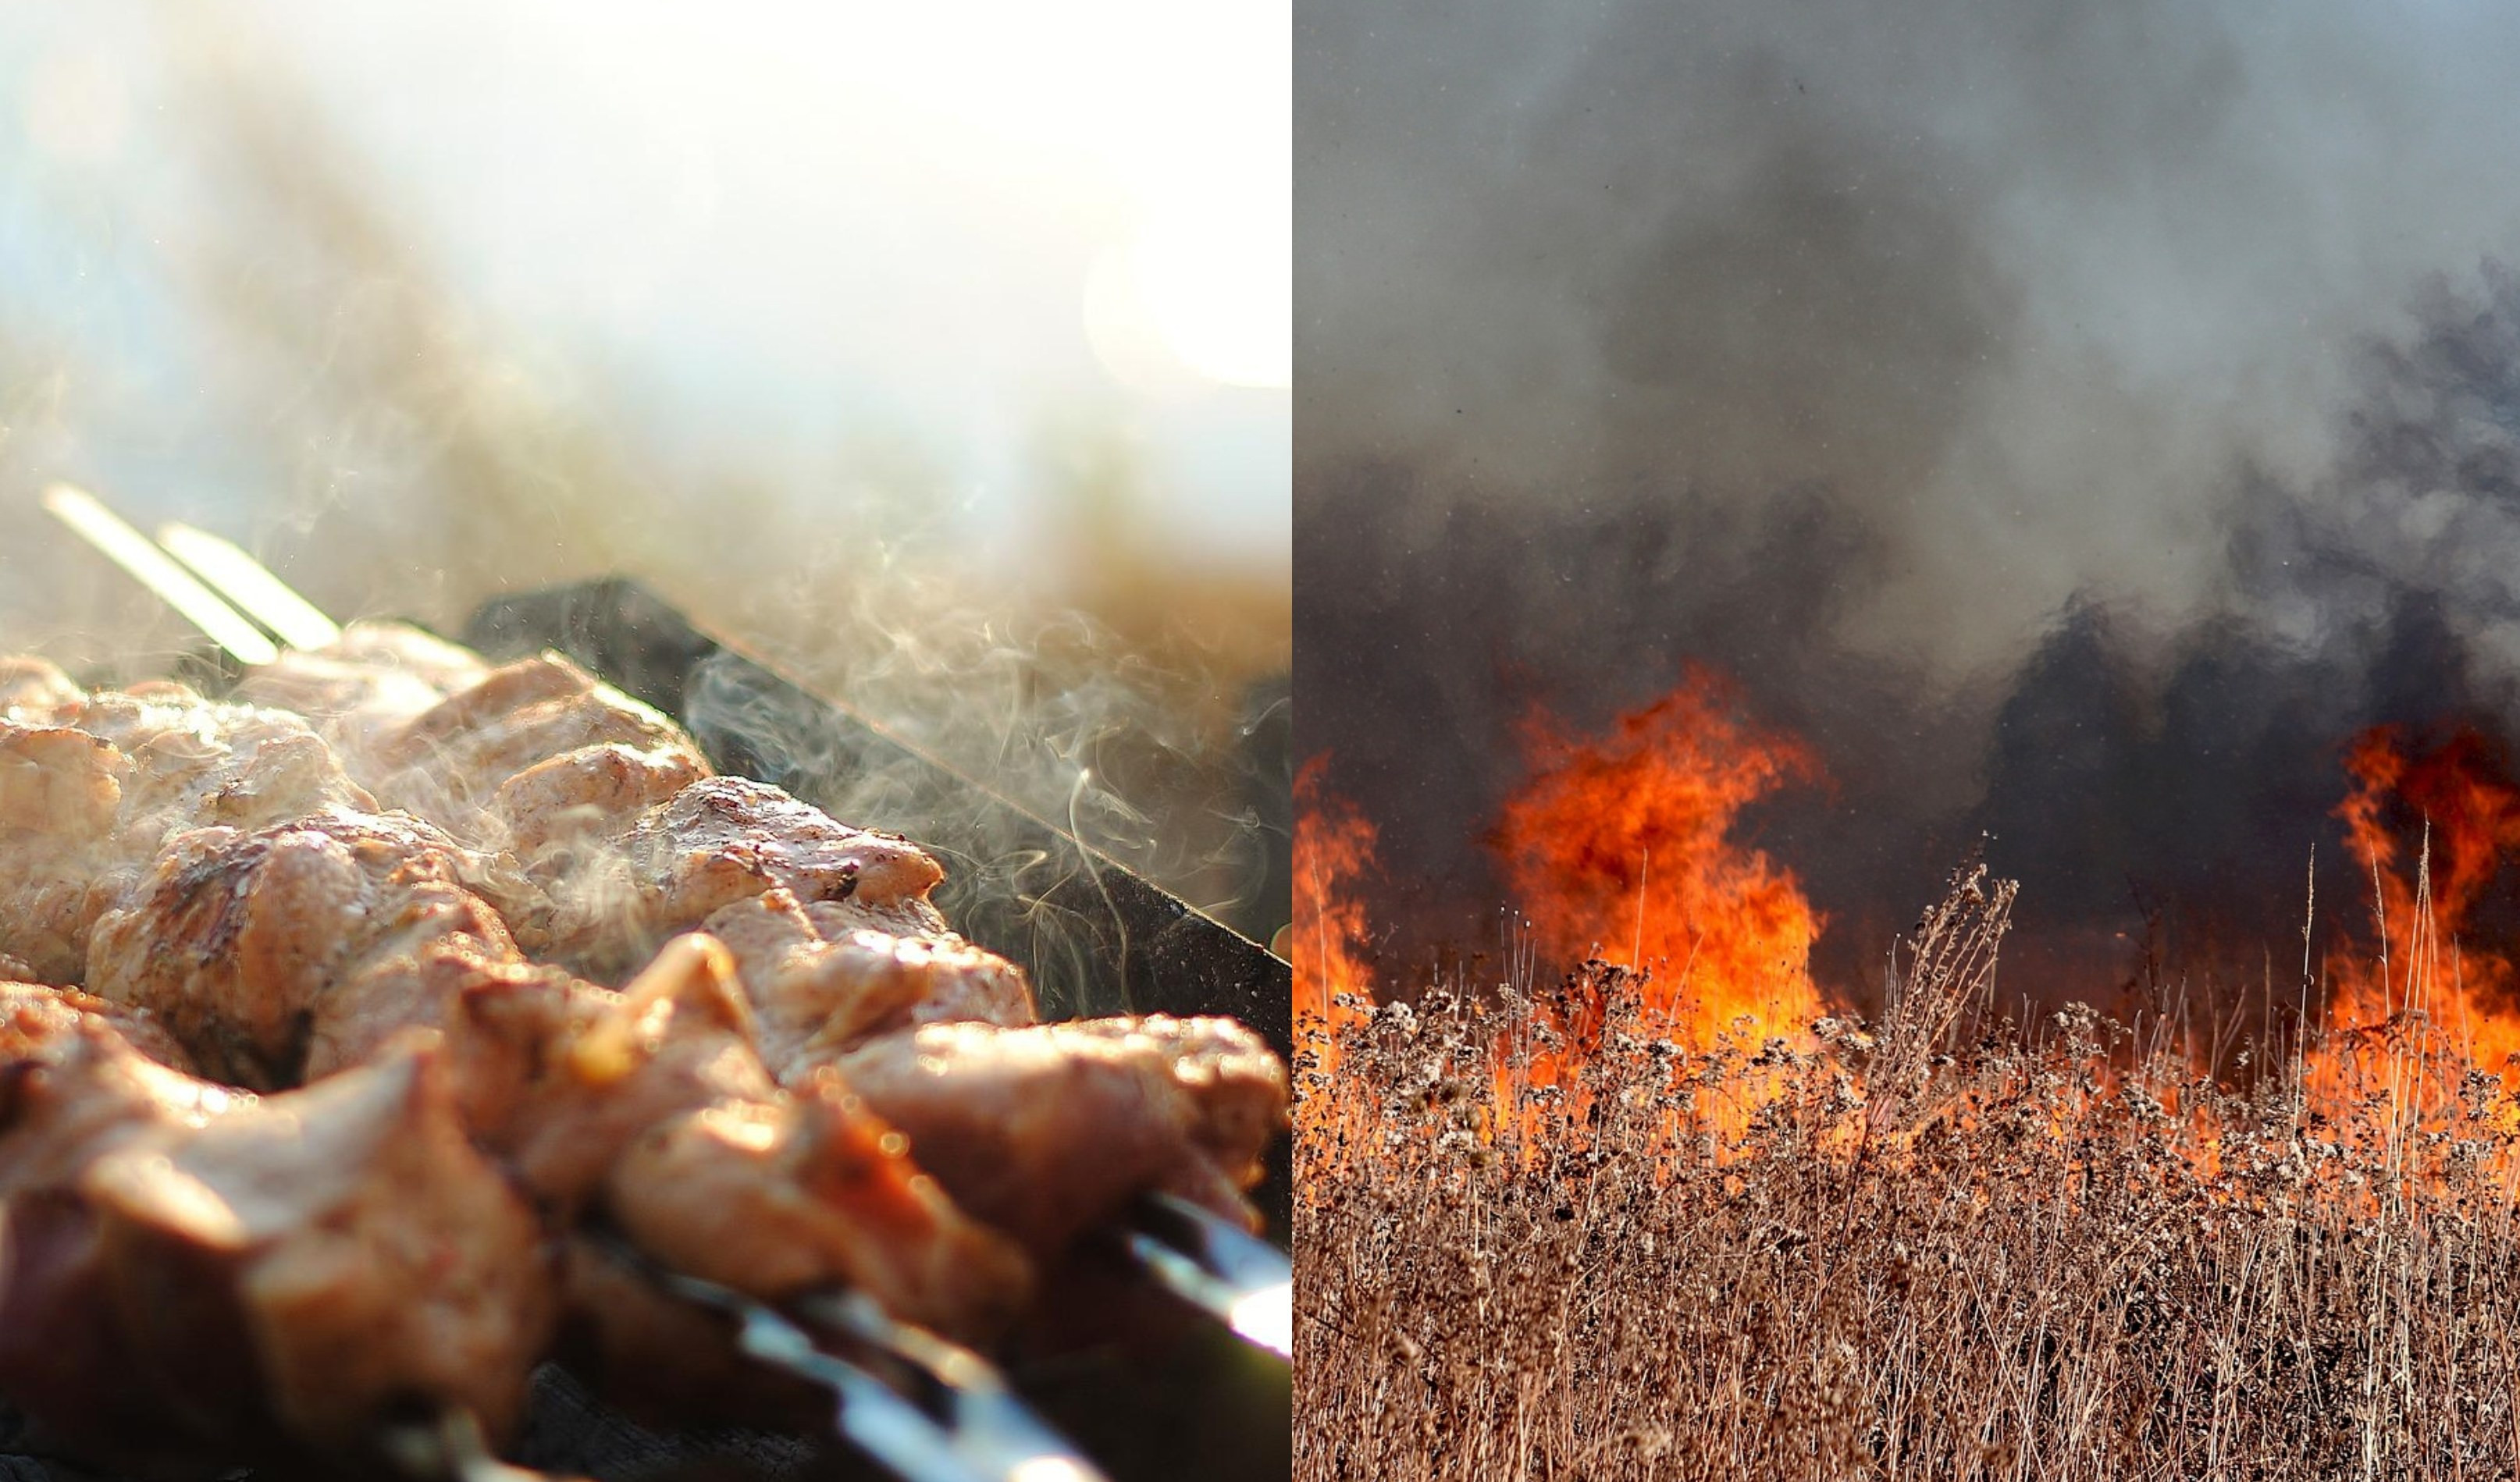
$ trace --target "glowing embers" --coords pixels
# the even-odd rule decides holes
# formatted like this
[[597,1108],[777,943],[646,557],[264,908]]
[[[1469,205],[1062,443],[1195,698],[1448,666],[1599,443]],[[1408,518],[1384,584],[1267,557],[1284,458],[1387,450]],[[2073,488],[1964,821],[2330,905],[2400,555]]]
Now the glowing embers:
[[1589,740],[1571,735],[1546,716],[1536,715],[1525,726],[1531,779],[1508,802],[1491,840],[1506,868],[1509,890],[1537,933],[1543,952],[1565,964],[1593,957],[1623,958],[1650,973],[1642,990],[1646,1016],[1700,1050],[1720,1031],[1744,1030],[1748,1040],[1805,1032],[1823,1008],[1809,971],[1810,951],[1822,923],[1791,871],[1731,836],[1742,809],[1792,782],[1816,780],[1819,766],[1802,742],[1753,725],[1727,682],[1693,668],[1675,692],[1651,705],[1621,717],[1605,736]]

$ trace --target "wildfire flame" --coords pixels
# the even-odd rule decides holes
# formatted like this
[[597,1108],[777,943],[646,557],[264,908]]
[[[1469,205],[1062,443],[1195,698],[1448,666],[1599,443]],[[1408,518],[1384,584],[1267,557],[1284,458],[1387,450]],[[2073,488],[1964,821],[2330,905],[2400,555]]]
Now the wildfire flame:
[[2520,838],[2520,790],[2498,746],[2474,728],[2459,728],[2439,743],[2424,745],[2399,727],[2366,731],[2348,746],[2346,762],[2355,786],[2336,812],[2346,826],[2350,852],[2373,890],[2371,939],[2330,959],[2329,1023],[2346,1031],[2413,1030],[2445,1058],[2441,1070],[2455,1072],[2472,1065],[2513,1076],[2520,1048],[2520,1017],[2514,1014],[2515,968],[2506,948],[2478,938],[2477,909]]
[[1329,758],[1327,753],[1310,761],[1300,770],[1295,786],[1297,813],[1293,850],[1292,955],[1296,1019],[1327,1069],[1335,1061],[1334,1030],[1357,1012],[1340,1005],[1339,999],[1370,995],[1372,975],[1363,957],[1369,936],[1363,884],[1374,870],[1375,828],[1351,805],[1329,793],[1324,780]]
[[[1636,973],[1594,964],[1558,988],[1526,983],[1538,1036],[1491,1047],[1487,1107],[1468,1122],[1484,1138],[1516,1119],[1511,1107],[1548,1105],[1556,1137],[1581,1137],[1590,1064],[1607,1019],[1622,1016],[1698,1055],[1782,1038],[1799,1054],[1821,1046],[1811,1027],[1827,1010],[1809,964],[1822,922],[1792,870],[1736,836],[1743,810],[1783,787],[1820,777],[1815,756],[1797,740],[1756,725],[1725,679],[1693,668],[1671,694],[1588,738],[1540,713],[1523,730],[1529,775],[1488,835],[1540,953],[1534,965],[1553,973],[1597,958],[1626,962]],[[2481,1068],[2520,1090],[2520,957],[2491,926],[2498,882],[2520,847],[2520,786],[2497,742],[2472,729],[2428,741],[2396,728],[2357,736],[2345,751],[2351,786],[2336,812],[2370,898],[2370,928],[2335,931],[2323,963],[2325,1027],[2296,1040],[2301,1087],[2314,1106],[2385,1108],[2380,1119],[2355,1122],[2397,1145],[2449,1111],[2452,1097],[2475,1100]],[[1337,1033],[1358,1022],[1372,988],[1365,887],[1374,869],[1374,826],[1326,787],[1327,757],[1318,757],[1297,778],[1294,955],[1299,1030],[1323,1072],[1337,1065]],[[1764,1054],[1732,1078],[1742,1105],[1696,1112],[1698,1127],[1733,1133],[1776,1081]],[[1901,1088],[1870,1083],[1894,1041],[1855,1034],[1868,1047],[1854,1080],[1896,1106]],[[2189,1155],[2215,1176],[2219,1145],[2208,1097],[2199,1100]],[[2189,1115],[2182,1085],[2155,1069],[2147,1093],[2174,1120]],[[1640,995],[1634,1006],[1584,1002],[1585,992]],[[1308,1135],[1330,1126],[1336,1100],[1315,1108]],[[2104,1073],[2092,1093],[2116,1094]]]
[[1650,969],[1643,1008],[1676,1037],[1701,1047],[1745,1017],[1754,1036],[1798,1035],[1823,1010],[1810,972],[1810,952],[1822,924],[1791,871],[1731,837],[1742,809],[1790,783],[1818,777],[1818,762],[1798,741],[1752,725],[1729,685],[1707,670],[1691,669],[1678,690],[1652,704],[1623,716],[1599,739],[1577,738],[1543,713],[1527,722],[1524,739],[1531,779],[1508,803],[1492,841],[1508,872],[1512,893],[1546,952],[1566,963],[1606,955]]

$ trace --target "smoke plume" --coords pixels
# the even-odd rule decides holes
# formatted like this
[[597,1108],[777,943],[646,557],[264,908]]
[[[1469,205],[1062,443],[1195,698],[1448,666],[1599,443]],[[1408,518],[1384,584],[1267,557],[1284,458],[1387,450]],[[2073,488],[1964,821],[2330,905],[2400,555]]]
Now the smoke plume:
[[2520,705],[2520,197],[2506,187],[2520,21],[2482,8],[2127,4],[1543,5],[1466,10],[1407,0],[1341,6],[1297,7],[1299,752],[1332,754],[1330,783],[1377,823],[1395,947],[1476,942],[1508,890],[1481,834],[1523,773],[1516,724],[1535,706],[1588,728],[1668,692],[1692,658],[1732,672],[1762,718],[1807,740],[1830,781],[1759,815],[1760,842],[1801,872],[1827,916],[1822,975],[1850,987],[1954,860],[1975,848],[2024,882],[2020,943],[2030,959],[2125,967],[2149,931],[2298,973],[2310,856],[2318,847],[2323,909],[2354,898],[2335,844],[2343,741],[2363,725],[2462,720],[2506,732]]

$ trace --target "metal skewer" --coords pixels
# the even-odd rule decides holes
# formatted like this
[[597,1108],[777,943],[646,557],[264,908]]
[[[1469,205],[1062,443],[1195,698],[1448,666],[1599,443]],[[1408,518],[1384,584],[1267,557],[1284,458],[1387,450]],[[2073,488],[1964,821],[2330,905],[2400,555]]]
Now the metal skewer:
[[924,1394],[914,1400],[858,1365],[830,1352],[808,1327],[761,1300],[664,1267],[616,1235],[591,1236],[607,1256],[675,1297],[721,1312],[736,1322],[738,1346],[749,1357],[830,1391],[838,1402],[834,1422],[838,1434],[898,1476],[917,1482],[1103,1482],[1102,1474],[1014,1396],[993,1366],[967,1350],[887,1318],[860,1292],[818,1294],[795,1304],[814,1321],[908,1369]]
[[247,551],[225,539],[179,522],[159,527],[158,544],[277,636],[285,647],[303,650],[322,649],[340,638],[340,626],[274,574]]
[[1141,1201],[1136,1227],[1128,1232],[1126,1244],[1141,1266],[1170,1291],[1218,1318],[1243,1339],[1282,1357],[1291,1358],[1291,1266],[1285,1254],[1212,1212],[1170,1194],[1150,1194]]
[[[1121,1245],[1140,1267],[1167,1290],[1222,1322],[1242,1338],[1282,1357],[1291,1357],[1291,1269],[1285,1254],[1205,1209],[1160,1193],[1143,1199]],[[160,530],[170,549],[240,606],[293,648],[319,648],[338,639],[341,627],[243,549],[219,537],[177,523]],[[87,495],[68,490],[93,510],[93,518],[117,527],[165,566],[173,566],[131,528]],[[96,539],[86,524],[71,521],[81,534]],[[202,598],[225,606],[203,590]]]
[[169,605],[243,664],[255,665],[276,661],[280,651],[270,639],[133,527],[86,492],[66,483],[56,483],[42,494],[43,507]]

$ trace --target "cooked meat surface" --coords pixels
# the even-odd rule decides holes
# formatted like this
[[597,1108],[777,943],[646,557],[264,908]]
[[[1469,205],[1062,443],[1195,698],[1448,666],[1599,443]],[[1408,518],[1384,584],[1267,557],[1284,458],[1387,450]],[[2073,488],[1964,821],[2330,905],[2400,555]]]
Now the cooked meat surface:
[[1086,1230],[1118,1218],[1141,1193],[1168,1190],[1249,1224],[1256,1217],[1243,1192],[1258,1181],[1262,1152],[1288,1121],[1285,1069],[1251,1030],[1224,1018],[1118,1017],[1038,1026],[1028,985],[1014,965],[949,935],[904,938],[860,928],[826,931],[814,906],[776,890],[720,908],[707,923],[735,954],[766,1063],[790,1086],[834,1063],[875,1111],[909,1134],[914,1154],[971,1214],[1022,1239],[1038,1258],[1055,1261]]
[[981,1022],[934,1023],[869,1041],[836,1060],[840,1072],[877,1112],[908,1135],[913,1153],[973,1216],[1017,1237],[1042,1261],[1055,1261],[1086,1231],[1111,1220],[1145,1191],[1171,1191],[1250,1225],[1257,1222],[1242,1192],[1259,1181],[1263,1151],[1287,1121],[1286,1069],[1252,1031],[1230,1019],[1143,1016],[1008,1028]]
[[112,1029],[143,1055],[157,1063],[191,1074],[196,1068],[178,1043],[148,1012],[113,1004],[74,988],[44,985],[0,975],[0,1061],[14,1056],[12,1046],[22,1046],[65,1031],[85,1020],[95,1020]]
[[407,624],[387,621],[359,621],[346,626],[337,642],[315,651],[285,651],[276,661],[253,669],[239,685],[237,695],[248,702],[288,709],[302,715],[347,755],[362,750],[359,741],[404,724],[453,693],[478,682],[489,666],[475,653]]
[[705,927],[734,953],[743,989],[757,1019],[762,1056],[784,1082],[800,1078],[874,1036],[942,1021],[974,1020],[1012,1028],[1038,1019],[1028,983],[1014,964],[947,934],[900,937],[828,919],[835,902],[804,906],[787,889],[778,889],[726,906],[709,916]]
[[263,831],[202,830],[176,841],[139,891],[97,931],[89,981],[101,998],[152,1011],[205,1067],[249,1085],[281,1087],[369,1060],[399,1032],[422,1027],[443,1035],[466,1123],[559,1221],[600,1208],[658,1257],[762,1295],[821,1284],[856,1284],[902,1318],[970,1335],[1010,1314],[1029,1279],[1013,1248],[965,1218],[904,1154],[902,1140],[839,1087],[820,1083],[782,1093],[750,1046],[751,1021],[723,948],[700,936],[680,941],[621,995],[523,962],[490,906],[459,883],[451,840],[408,816],[334,813]]
[[98,918],[129,890],[170,834],[209,823],[252,828],[335,806],[365,807],[371,800],[341,773],[323,741],[301,721],[283,712],[207,701],[177,685],[154,685],[85,696],[47,726],[0,720],[0,951],[47,981],[76,983],[83,972],[88,935]]
[[346,1453],[371,1442],[379,1422],[416,1400],[470,1409],[497,1433],[513,1426],[531,1366],[548,1345],[556,1293],[538,1221],[464,1135],[438,1057],[416,1047],[305,1091],[260,1100],[182,1075],[145,1057],[99,1018],[38,1013],[22,1004],[0,1032],[0,1384],[68,1436],[103,1450],[201,1460],[200,1449],[240,1456],[267,1448],[273,1425],[313,1453]]
[[551,914],[510,906],[511,925],[528,951],[603,980],[618,981],[674,934],[701,926],[713,912],[779,887],[814,911],[822,934],[834,939],[859,926],[902,936],[944,936],[946,924],[926,898],[943,870],[907,839],[847,827],[769,785],[713,777],[695,741],[673,722],[553,652],[494,668],[433,667],[428,684],[458,682],[425,709],[412,709],[409,689],[419,671],[388,658],[367,672],[338,650],[333,654],[289,657],[249,681],[249,692],[316,706],[352,775],[385,804],[428,820],[471,848],[509,851],[554,902]]
[[597,979],[616,978],[650,957],[672,935],[702,927],[716,911],[782,889],[808,910],[825,906],[870,924],[887,922],[905,934],[943,933],[945,923],[926,898],[944,873],[929,855],[898,834],[854,829],[768,785],[736,778],[710,778],[695,784],[642,813],[610,838],[586,846],[570,877],[552,879],[553,925],[547,945],[538,949]]
[[201,829],[176,836],[120,907],[97,922],[85,979],[100,997],[153,1012],[211,1074],[233,1083],[269,1091],[303,1082],[319,1038],[349,1042],[356,1053],[328,1055],[328,1069],[356,1060],[401,1027],[436,1021],[444,1002],[422,991],[425,959],[441,954],[498,963],[518,957],[499,914],[465,884],[462,852],[442,832],[407,815],[336,810],[261,830]]
[[[386,801],[439,822],[458,835],[486,846],[511,847],[528,861],[557,843],[661,800],[710,772],[695,743],[668,719],[554,652],[495,668],[390,733],[377,750],[378,772],[371,784]],[[599,765],[552,767],[545,765],[590,748],[607,748]]]
[[47,726],[84,701],[84,692],[63,670],[48,661],[25,655],[0,655],[0,720]]

